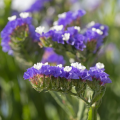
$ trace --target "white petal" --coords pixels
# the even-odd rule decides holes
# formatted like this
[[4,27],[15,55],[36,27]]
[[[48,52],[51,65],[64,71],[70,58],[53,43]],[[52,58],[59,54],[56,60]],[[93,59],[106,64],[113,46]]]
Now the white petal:
[[104,33],[99,29],[97,29],[96,32],[101,35]]
[[17,16],[15,15],[7,18],[9,19],[7,20],[11,21],[16,20]]
[[38,70],[41,69],[41,68],[43,64],[41,63],[37,63],[36,65],[35,63],[33,67]]
[[64,41],[68,41],[70,37],[70,33],[64,33],[66,34],[62,35],[62,37]]
[[63,13],[58,15],[59,18],[65,18],[66,16],[66,12]]
[[99,29],[104,30],[105,27],[103,25],[99,27],[101,28]]
[[57,67],[62,68],[62,64],[58,64],[60,65],[57,65]]
[[72,67],[66,66],[64,69],[64,71],[68,72],[71,71]]
[[51,30],[54,30],[59,31],[63,29],[63,25],[56,25],[52,27]]
[[20,17],[23,18],[25,18],[30,17],[30,13],[26,12],[22,12],[21,14],[20,12]]
[[104,64],[99,62],[97,64],[96,62],[96,67],[100,69],[104,68]]
[[44,26],[40,26],[36,28],[35,32],[41,34],[44,32],[45,27]]
[[89,28],[95,25],[95,22],[93,21],[91,22],[86,26]]
[[80,31],[80,27],[79,26],[75,26],[74,29],[78,30],[79,33]]

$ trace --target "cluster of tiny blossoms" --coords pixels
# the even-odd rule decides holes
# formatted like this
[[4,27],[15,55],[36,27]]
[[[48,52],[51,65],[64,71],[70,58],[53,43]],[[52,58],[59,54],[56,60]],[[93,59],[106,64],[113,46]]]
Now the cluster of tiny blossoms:
[[53,26],[48,32],[44,33],[44,29],[43,28],[45,27],[41,27],[41,26],[37,28],[36,27],[37,36],[46,40],[50,38],[51,38],[52,41],[62,44],[68,44],[73,46],[77,49],[83,51],[84,48],[86,48],[85,43],[85,36],[81,34],[79,34],[80,28],[81,27],[76,26],[72,27],[68,27],[67,30],[65,30],[63,29],[63,25],[59,25],[61,26]]
[[66,12],[63,13],[58,15],[58,19],[59,17],[58,21],[56,21],[55,20],[54,25],[61,25],[66,26],[72,24],[74,21],[81,20],[79,19],[87,13],[83,10],[79,10],[74,12],[70,11]]
[[[83,51],[86,47],[87,43],[88,45],[89,43],[94,41],[95,43],[95,47],[94,51],[99,49],[102,44],[104,39],[108,34],[108,27],[104,25],[96,23],[95,25],[89,28],[85,31],[86,32],[82,34],[78,33],[80,32],[80,27],[78,26],[68,27],[67,30],[64,30],[63,25],[61,25],[53,26],[48,32],[44,33],[44,27],[39,26],[41,27],[36,28],[37,35],[40,39],[42,38],[46,40],[50,39],[55,42],[62,44],[68,44],[73,46],[77,49]],[[95,27],[97,26],[101,27],[99,28]]]
[[90,22],[87,26],[87,29],[84,34],[84,36],[85,36],[87,41],[85,42],[87,43],[91,42],[95,42],[96,43],[96,47],[94,51],[98,50],[101,46],[103,43],[105,37],[108,36],[108,27],[99,23],[96,23],[94,21]]
[[49,63],[42,64],[44,63],[40,63],[34,64],[34,66],[28,69],[27,70],[24,74],[24,79],[28,79],[30,80],[34,79],[35,76],[44,76],[58,78],[62,78],[67,80],[65,81],[68,81],[73,80],[73,81],[77,79],[79,80],[86,81],[86,80],[91,81],[95,80],[100,82],[100,85],[103,85],[107,83],[111,83],[111,81],[108,76],[110,76],[104,72],[104,65],[102,63],[98,63],[93,67],[91,67],[88,71],[85,66],[81,65],[81,63],[75,62],[77,63],[72,63],[71,66],[68,66],[64,67],[60,64],[56,66],[51,66],[47,64]]
[[[85,29],[83,28],[82,30],[80,27],[80,23],[79,26],[75,26],[67,27],[65,29],[65,25],[64,20],[69,23],[69,19],[74,21],[78,20],[74,18],[79,18],[86,13],[85,12],[84,10],[79,10],[75,12],[73,12],[69,11],[69,12],[58,15],[60,19],[53,24],[55,24],[49,31],[45,33],[44,30],[45,28],[42,26],[37,27],[36,30],[36,35],[41,39],[45,40],[47,42],[49,40],[51,40],[58,43],[63,44],[68,44],[73,46],[78,50],[83,51],[86,47],[86,49],[90,49],[91,51],[96,52],[101,46],[104,40],[104,39],[108,34],[108,27],[99,23],[91,22],[87,25]],[[58,21],[60,21],[61,21],[60,24]]]
[[[15,32],[17,31],[18,32],[18,34],[19,36],[19,31],[18,31],[17,30],[19,27],[26,26],[28,27],[26,28],[30,37],[35,41],[37,40],[37,41],[39,40],[36,35],[35,33],[35,29],[33,25],[32,24],[32,18],[31,18],[29,13],[25,12],[22,13],[20,13],[20,18],[18,18],[14,15],[15,16],[8,17],[9,22],[7,24],[3,30],[2,29],[1,36],[2,40],[1,45],[2,45],[2,49],[4,52],[8,52],[8,54],[13,54],[13,50],[12,52],[10,45],[9,44],[11,41],[11,35]],[[25,30],[26,29],[23,29],[23,33]]]

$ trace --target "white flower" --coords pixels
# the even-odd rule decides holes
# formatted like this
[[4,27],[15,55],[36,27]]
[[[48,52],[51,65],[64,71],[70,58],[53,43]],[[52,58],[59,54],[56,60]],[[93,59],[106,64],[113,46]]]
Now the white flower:
[[81,70],[85,70],[87,68],[84,66],[80,64],[82,63],[75,62],[77,63],[73,63],[70,65],[76,68]]
[[101,35],[104,33],[99,29],[93,28],[92,27],[92,31],[96,32]]
[[59,18],[65,18],[66,16],[66,12],[63,13],[58,15]]
[[104,26],[103,25],[99,27],[101,28],[99,29],[104,30]]
[[91,28],[93,29],[91,30],[96,32],[97,29],[95,28]]
[[37,63],[36,65],[35,63],[33,67],[38,70],[41,69],[41,68],[43,64],[41,63]]
[[72,67],[66,66],[64,69],[64,71],[68,72],[71,71]]
[[45,28],[46,27],[40,26],[36,28],[35,32],[41,34],[42,34]]
[[56,25],[52,27],[51,30],[54,30],[59,31],[63,29],[63,25]]
[[15,15],[7,18],[9,19],[7,20],[11,21],[16,20],[17,16]]
[[73,63],[70,65],[76,68],[78,67],[79,63],[77,62]]
[[44,65],[48,65],[48,62],[47,62],[45,63],[44,64]]
[[54,26],[58,25],[58,21],[56,21],[54,22],[53,23]]
[[101,35],[104,33],[99,29],[97,29],[96,32]]
[[97,64],[96,62],[96,67],[100,69],[104,68],[104,64],[99,62]]
[[93,20],[92,22],[88,23],[87,27],[89,28],[93,26],[94,24],[95,26],[95,22]]
[[68,41],[70,37],[70,33],[64,33],[66,34],[62,35],[64,41]]
[[82,70],[82,71],[86,69],[86,67],[82,65],[80,65],[79,64],[78,69]]
[[29,16],[31,15],[27,12],[22,12],[21,14],[20,12],[20,17],[23,18],[31,17]]
[[57,67],[62,68],[62,64],[58,64],[60,65],[57,65]]
[[74,29],[78,30],[79,33],[80,31],[80,27],[79,26],[75,26]]

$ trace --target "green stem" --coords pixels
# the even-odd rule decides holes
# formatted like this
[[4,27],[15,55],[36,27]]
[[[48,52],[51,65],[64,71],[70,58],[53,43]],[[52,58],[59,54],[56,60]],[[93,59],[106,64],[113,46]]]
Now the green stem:
[[[71,105],[69,104],[69,101],[65,101],[67,103],[67,105],[65,105],[63,104],[63,101],[62,101],[63,99],[61,98],[63,96],[61,95],[61,97],[58,97],[58,93],[52,92],[52,91],[49,91],[49,92],[55,100],[61,107],[70,116],[70,118],[73,118],[73,116],[75,116],[74,111],[73,109],[71,109]],[[65,99],[64,100],[65,100]]]
[[83,100],[79,99],[79,109],[77,115],[77,120],[81,120],[84,112],[84,109],[85,105]]
[[88,120],[97,120],[97,107],[94,105],[96,104],[92,105],[89,109],[88,118]]

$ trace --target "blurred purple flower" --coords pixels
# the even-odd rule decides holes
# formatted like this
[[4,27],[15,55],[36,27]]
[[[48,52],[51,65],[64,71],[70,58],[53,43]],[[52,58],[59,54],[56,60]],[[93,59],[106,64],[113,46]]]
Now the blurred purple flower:
[[64,65],[65,64],[65,60],[64,60],[63,56],[56,54],[52,48],[46,48],[41,62],[44,63],[49,62],[47,63],[52,63],[58,65],[56,64],[60,64]]
[[36,12],[42,10],[44,7],[45,3],[50,1],[52,0],[37,0],[33,3],[35,4],[31,4],[33,5],[28,9],[27,8],[26,12]]
[[35,29],[33,25],[32,24],[32,19],[31,17],[21,18],[17,18],[16,20],[16,16],[13,16],[8,18],[10,20],[2,31],[1,34],[2,41],[1,43],[2,49],[4,52],[8,52],[8,54],[13,54],[13,50],[12,52],[10,45],[9,44],[11,41],[11,35],[16,31],[19,26],[24,26],[22,27],[27,26],[28,26],[28,32],[30,37],[35,41],[39,41],[39,40],[35,33]]

